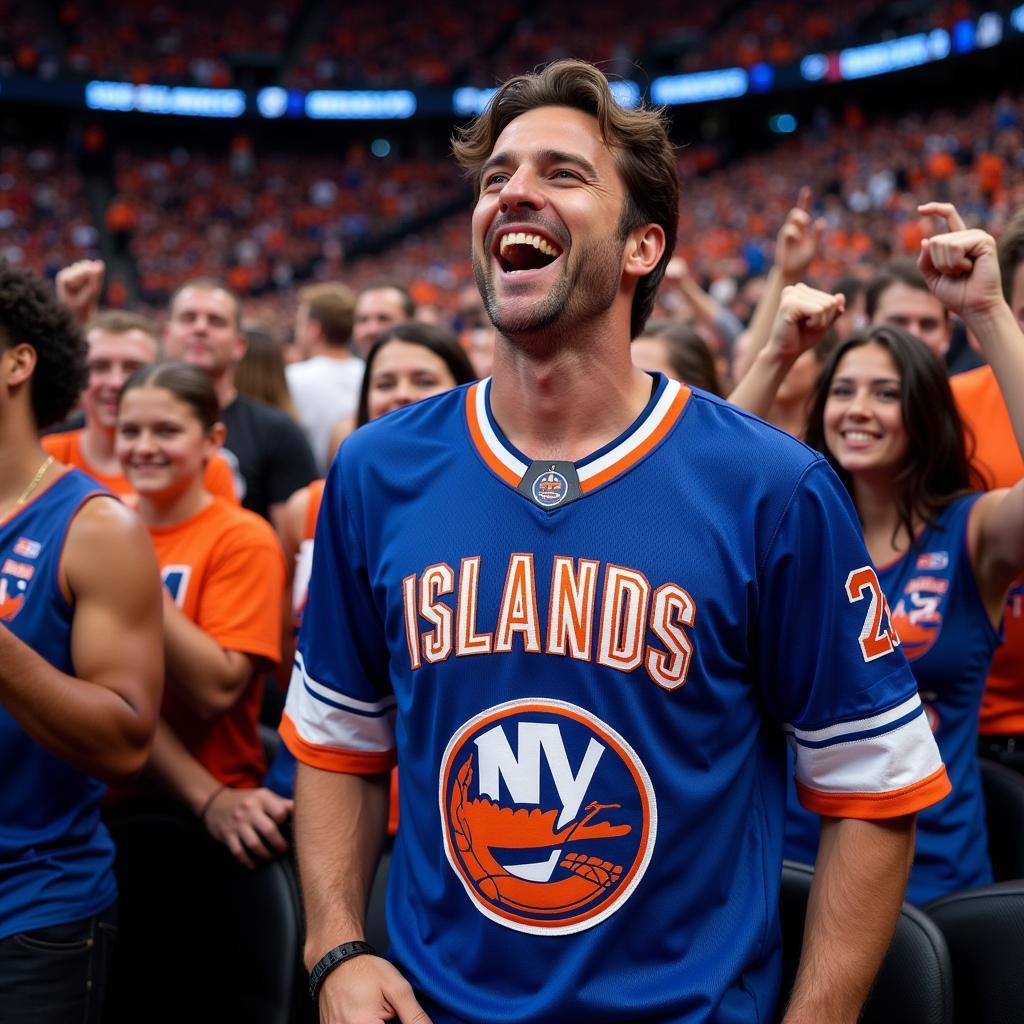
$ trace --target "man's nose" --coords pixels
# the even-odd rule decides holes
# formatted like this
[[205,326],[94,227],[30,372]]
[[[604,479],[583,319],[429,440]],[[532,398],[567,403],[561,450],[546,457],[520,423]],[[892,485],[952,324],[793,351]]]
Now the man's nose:
[[537,209],[544,205],[544,201],[536,174],[527,165],[521,165],[511,176],[500,191],[500,206],[503,211],[525,208]]

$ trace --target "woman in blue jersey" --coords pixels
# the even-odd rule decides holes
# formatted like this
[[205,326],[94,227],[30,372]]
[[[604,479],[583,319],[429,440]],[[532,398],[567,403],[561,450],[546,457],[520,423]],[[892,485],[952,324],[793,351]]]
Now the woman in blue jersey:
[[[873,592],[871,580],[850,580],[847,597],[865,607],[862,655],[871,660],[900,643],[910,663],[954,791],[919,815],[916,853],[907,894],[911,902],[924,903],[945,893],[990,883],[982,789],[975,752],[979,709],[988,669],[999,635],[1007,591],[1024,564],[1024,486],[986,492],[970,470],[964,433],[942,365],[920,340],[894,326],[882,325],[850,338],[836,350],[824,368],[810,410],[807,441],[826,455],[854,501],[884,597]],[[994,239],[979,230],[966,231],[952,206],[929,203],[921,212],[944,217],[953,231],[924,242],[920,264],[932,290],[973,331],[993,367],[1010,411],[1018,442],[1024,449],[1024,340],[1002,295]],[[840,299],[802,286],[787,290],[765,358],[782,366],[819,335],[842,306]],[[793,860],[814,861],[819,819],[802,810],[791,792],[786,853]]]

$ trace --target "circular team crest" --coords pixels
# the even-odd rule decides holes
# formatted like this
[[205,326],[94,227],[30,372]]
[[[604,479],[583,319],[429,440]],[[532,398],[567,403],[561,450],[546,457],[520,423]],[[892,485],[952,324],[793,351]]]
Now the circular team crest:
[[490,919],[509,928],[532,934],[569,934],[590,928],[614,914],[635,890],[648,866],[655,842],[657,826],[656,800],[648,773],[631,747],[610,727],[580,707],[568,703],[537,698],[509,702],[488,709],[464,724],[449,742],[441,765],[439,799],[447,859],[478,910]]
[[568,493],[568,483],[564,475],[552,469],[540,474],[533,482],[532,489],[533,496],[537,503],[544,507],[555,507],[563,501]]

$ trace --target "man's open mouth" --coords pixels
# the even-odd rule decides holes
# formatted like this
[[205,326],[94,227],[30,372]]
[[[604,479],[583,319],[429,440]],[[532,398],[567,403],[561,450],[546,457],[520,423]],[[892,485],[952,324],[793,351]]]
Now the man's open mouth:
[[549,265],[561,255],[562,249],[539,234],[524,232],[509,232],[501,237],[498,248],[497,257],[502,270],[507,273],[540,269]]

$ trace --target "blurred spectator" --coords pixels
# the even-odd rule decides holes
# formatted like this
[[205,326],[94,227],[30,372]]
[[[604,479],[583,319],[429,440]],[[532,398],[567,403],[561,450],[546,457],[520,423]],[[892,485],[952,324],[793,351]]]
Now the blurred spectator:
[[378,281],[367,285],[359,294],[356,301],[353,335],[353,345],[356,353],[364,357],[383,332],[401,322],[413,319],[416,313],[415,303],[407,290],[396,282]]
[[222,452],[233,457],[236,474],[236,489],[244,506],[278,526],[287,497],[316,477],[315,465],[307,440],[298,425],[279,409],[238,393],[234,376],[245,349],[246,340],[241,328],[241,309],[239,300],[223,283],[204,277],[185,282],[172,297],[164,337],[165,354],[170,358],[183,361],[203,370],[214,385],[226,432]]
[[246,323],[243,327],[246,343],[245,352],[235,369],[235,385],[239,393],[273,406],[291,417],[297,419],[285,374],[285,368],[282,345],[272,330],[260,323]]
[[673,379],[704,390],[721,397],[723,391],[711,352],[700,334],[688,325],[671,321],[653,320],[648,322],[643,333],[632,342],[631,354],[634,365],[650,372],[660,372]]
[[292,363],[287,369],[287,382],[299,413],[299,418],[309,438],[320,474],[326,473],[328,441],[331,429],[339,420],[353,417],[355,413],[364,366],[363,361],[352,353],[351,343],[356,305],[355,294],[348,288],[338,283],[325,283],[305,287],[299,294],[299,303],[295,319],[295,344],[306,357],[304,361]]

